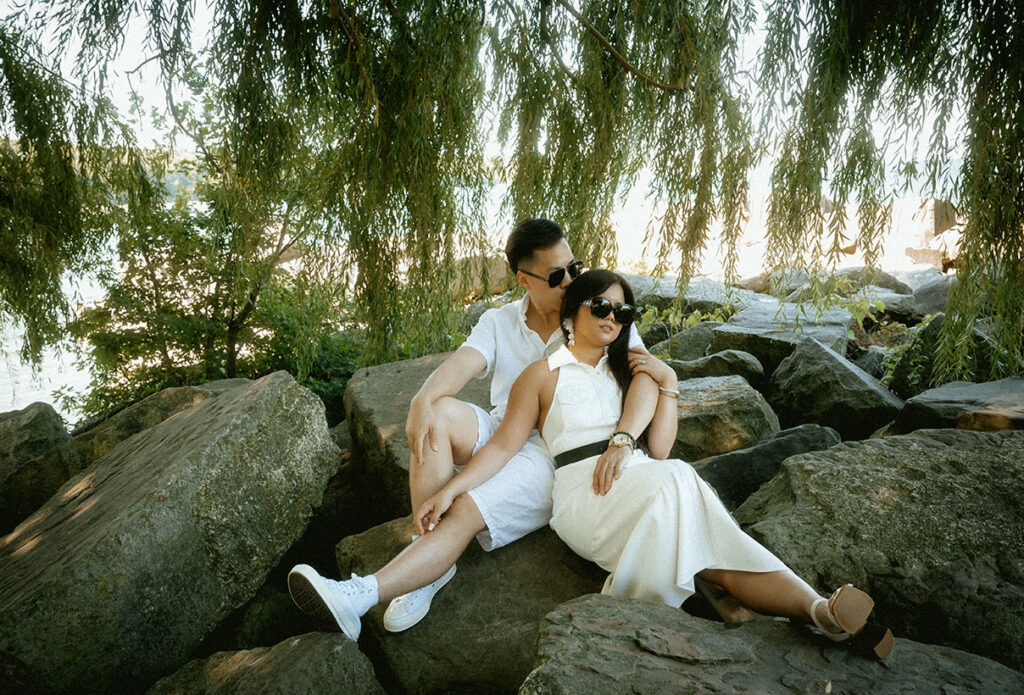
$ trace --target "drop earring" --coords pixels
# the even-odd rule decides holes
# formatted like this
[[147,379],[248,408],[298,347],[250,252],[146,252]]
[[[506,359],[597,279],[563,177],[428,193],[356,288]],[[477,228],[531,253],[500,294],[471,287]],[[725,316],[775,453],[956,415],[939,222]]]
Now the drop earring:
[[574,325],[572,319],[566,319],[563,325],[563,330],[565,334],[566,340],[567,345],[571,348],[575,345],[575,340],[573,330]]

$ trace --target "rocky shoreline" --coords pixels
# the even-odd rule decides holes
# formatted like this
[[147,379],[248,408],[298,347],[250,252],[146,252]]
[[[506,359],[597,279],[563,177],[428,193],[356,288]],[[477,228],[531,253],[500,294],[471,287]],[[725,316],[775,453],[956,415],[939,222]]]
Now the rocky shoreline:
[[[604,573],[575,555],[547,528],[490,554],[473,545],[427,619],[407,633],[385,633],[379,608],[369,614],[358,646],[336,634],[318,633],[288,598],[283,575],[294,562],[308,562],[327,575],[374,571],[406,544],[410,527],[404,422],[409,400],[443,355],[361,369],[348,381],[345,423],[329,431],[322,402],[284,373],[161,391],[73,438],[45,403],[0,415],[0,583],[0,691],[5,693],[450,692],[586,693],[743,691],[786,692],[1024,692],[1024,404],[1024,377],[979,384],[953,383],[902,400],[879,383],[881,353],[850,339],[865,323],[842,308],[797,321],[796,306],[755,290],[798,299],[807,279],[795,276],[746,281],[744,290],[698,279],[682,300],[687,309],[722,314],[651,345],[680,375],[679,431],[673,453],[693,463],[749,532],[822,591],[850,580],[876,596],[878,618],[894,626],[895,655],[882,666],[785,621],[759,620],[728,630],[698,596],[680,610],[599,596]],[[852,285],[885,307],[871,319],[916,321],[945,307],[935,280],[913,287],[850,273]],[[664,308],[677,298],[673,283],[630,275],[641,305]],[[461,397],[486,406],[488,381],[470,383]]]

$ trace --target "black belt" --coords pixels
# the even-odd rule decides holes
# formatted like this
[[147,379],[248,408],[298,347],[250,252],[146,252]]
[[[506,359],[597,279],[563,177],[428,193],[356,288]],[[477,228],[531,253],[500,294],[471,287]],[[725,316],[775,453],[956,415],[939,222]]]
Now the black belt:
[[602,440],[566,451],[554,457],[555,465],[556,469],[569,464],[577,462],[590,457],[604,453],[609,444],[607,439]]

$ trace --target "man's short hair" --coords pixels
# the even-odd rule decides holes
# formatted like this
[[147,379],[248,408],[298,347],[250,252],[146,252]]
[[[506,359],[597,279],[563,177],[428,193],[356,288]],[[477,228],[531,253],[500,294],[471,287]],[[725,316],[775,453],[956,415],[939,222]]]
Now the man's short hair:
[[522,220],[516,226],[508,238],[505,249],[506,256],[510,267],[513,273],[518,272],[520,263],[531,258],[536,250],[550,247],[566,238],[560,226],[551,220],[540,218]]

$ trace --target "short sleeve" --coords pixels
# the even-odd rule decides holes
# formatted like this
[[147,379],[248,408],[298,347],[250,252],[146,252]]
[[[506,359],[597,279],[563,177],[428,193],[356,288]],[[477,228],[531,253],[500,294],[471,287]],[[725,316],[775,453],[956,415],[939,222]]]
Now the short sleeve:
[[463,345],[472,348],[480,353],[486,359],[486,368],[480,377],[486,376],[491,373],[497,354],[497,330],[496,315],[497,309],[492,308],[483,313]]

